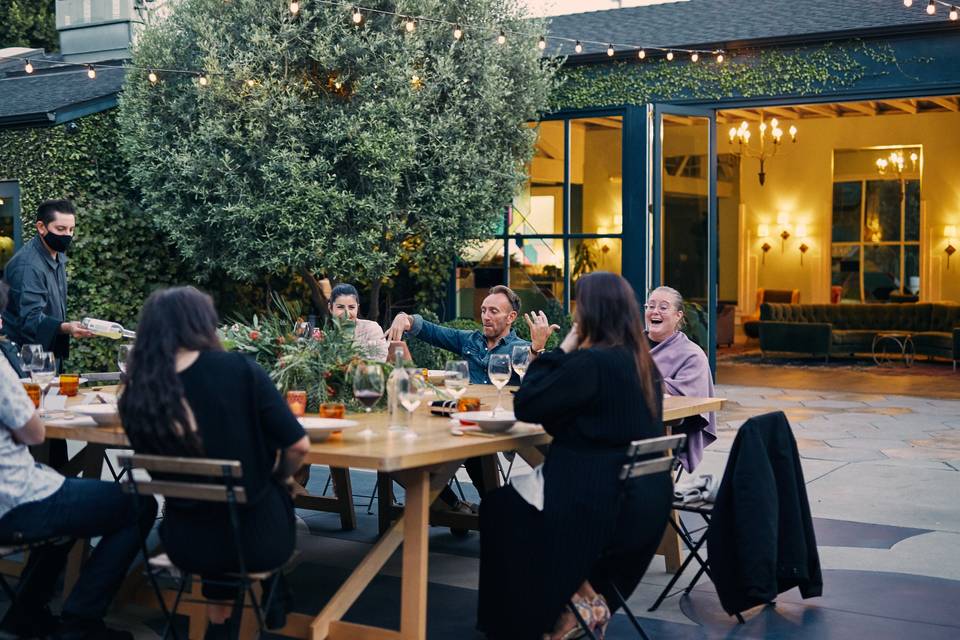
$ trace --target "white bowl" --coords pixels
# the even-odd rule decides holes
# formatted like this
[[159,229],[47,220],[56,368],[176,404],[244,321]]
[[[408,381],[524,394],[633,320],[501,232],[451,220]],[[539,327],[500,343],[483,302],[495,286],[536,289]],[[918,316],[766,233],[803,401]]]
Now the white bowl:
[[451,414],[451,417],[464,423],[474,423],[480,426],[481,430],[494,433],[503,432],[511,428],[517,421],[512,411],[501,410],[494,413],[488,410],[481,411],[459,412]]
[[298,419],[306,432],[310,440],[314,442],[322,442],[328,439],[333,432],[349,429],[360,425],[357,421],[345,419],[339,419],[307,416]]
[[87,416],[91,418],[100,426],[115,426],[121,424],[116,405],[106,404],[80,404],[67,407],[69,411]]

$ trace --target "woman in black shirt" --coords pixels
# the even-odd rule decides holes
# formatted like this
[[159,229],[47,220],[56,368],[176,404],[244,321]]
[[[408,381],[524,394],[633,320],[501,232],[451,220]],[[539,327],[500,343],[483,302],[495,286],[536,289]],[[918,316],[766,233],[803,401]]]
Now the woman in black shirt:
[[509,485],[487,495],[481,505],[481,552],[478,627],[491,638],[523,640],[576,637],[576,621],[566,605],[571,599],[600,636],[611,613],[607,607],[614,583],[627,598],[639,582],[661,539],[670,507],[671,483],[667,474],[637,478],[623,485],[618,477],[631,440],[663,436],[661,384],[644,335],[643,321],[632,287],[620,276],[603,272],[586,275],[577,281],[577,307],[574,327],[559,348],[533,361],[513,402],[517,419],[542,425],[554,437],[542,469],[542,491],[532,496]]
[[[284,481],[299,467],[310,445],[307,436],[263,369],[247,356],[223,351],[216,334],[218,318],[211,298],[190,286],[156,291],[143,306],[119,408],[124,428],[136,452],[240,460],[248,503],[239,509],[240,544],[248,572],[276,570],[290,558],[295,544],[294,508]],[[209,579],[239,571],[237,549],[225,505],[168,499],[160,533],[167,554],[176,565]],[[221,624],[229,617],[236,589],[204,583],[204,596],[216,602],[207,606],[211,622]]]

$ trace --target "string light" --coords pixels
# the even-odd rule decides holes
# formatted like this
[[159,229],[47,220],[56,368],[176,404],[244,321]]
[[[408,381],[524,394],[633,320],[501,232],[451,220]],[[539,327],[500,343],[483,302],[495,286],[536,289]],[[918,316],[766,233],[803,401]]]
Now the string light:
[[641,61],[642,60],[646,58],[646,52],[644,49],[640,49],[638,53],[638,57]]
[[202,73],[200,73],[198,78],[198,82],[200,86],[205,87],[208,85],[209,81],[206,75]]
[[460,25],[456,24],[454,29],[453,34],[454,39],[458,41],[462,39],[463,35],[463,31]]
[[539,38],[537,46],[541,51],[545,49],[546,47],[546,42],[545,37],[541,35]]
[[666,55],[666,59],[669,61],[672,61],[674,57],[674,55],[672,51],[668,51]]
[[903,3],[906,8],[908,8],[912,7],[913,3],[913,0],[903,0]]
[[691,61],[695,63],[698,62],[699,58],[699,54],[697,52],[693,52],[691,56]]
[[296,15],[300,12],[300,1],[294,0],[289,3],[289,9],[292,15]]
[[606,52],[609,57],[611,57],[615,54],[614,48],[612,44],[609,44]]
[[936,5],[935,0],[929,0],[928,4],[926,8],[926,13],[929,15],[934,15],[936,12]]
[[363,20],[363,15],[358,7],[354,7],[352,14],[352,22],[356,25],[360,25]]
[[87,70],[87,77],[92,80],[96,78],[96,72],[95,68],[91,65],[88,65]]
[[32,74],[34,72],[34,68],[32,64],[28,58],[24,67],[24,71],[28,74]]
[[502,45],[506,43],[506,35],[504,31],[500,29],[500,32],[497,38],[497,40],[498,44]]
[[724,61],[724,56],[721,52],[716,55],[716,62],[721,65]]
[[251,78],[246,80],[246,85],[251,88],[255,86],[256,82],[255,80]]
[[148,80],[151,84],[155,84],[158,82],[158,78],[157,74],[153,71],[151,70],[148,74]]
[[952,21],[957,21],[960,16],[960,10],[955,6],[951,6],[949,13],[949,19]]
[[578,40],[576,43],[574,48],[576,53],[578,54],[582,53],[583,49],[582,43]]
[[408,17],[405,21],[405,28],[408,33],[414,32],[416,28],[416,20],[412,18]]

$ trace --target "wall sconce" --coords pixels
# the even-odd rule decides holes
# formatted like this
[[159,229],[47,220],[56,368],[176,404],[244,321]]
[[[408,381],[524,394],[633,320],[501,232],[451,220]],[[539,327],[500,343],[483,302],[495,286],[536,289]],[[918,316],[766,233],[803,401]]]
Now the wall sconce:
[[791,236],[789,229],[788,218],[786,213],[780,212],[777,216],[777,224],[781,231],[779,235],[781,238],[781,253],[784,253],[785,241]]
[[801,253],[800,262],[802,267],[803,263],[803,258],[805,254],[810,248],[804,241],[807,235],[806,225],[802,223],[798,223],[796,227],[796,231],[797,237],[802,241],[798,248]]
[[947,254],[947,268],[949,271],[950,258],[957,250],[954,245],[956,242],[956,225],[946,225],[944,232],[947,241],[947,245],[945,251]]
[[[759,224],[757,234],[759,239],[764,239],[769,237],[769,226],[765,224]],[[771,245],[765,241],[764,241],[760,248],[763,252],[762,260],[762,264],[765,264],[765,257],[767,253],[771,249]]]

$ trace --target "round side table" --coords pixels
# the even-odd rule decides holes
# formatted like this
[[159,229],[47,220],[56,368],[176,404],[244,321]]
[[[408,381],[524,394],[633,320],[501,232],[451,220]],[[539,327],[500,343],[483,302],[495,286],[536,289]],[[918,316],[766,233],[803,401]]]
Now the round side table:
[[915,349],[911,334],[905,333],[883,332],[875,335],[872,345],[872,353],[873,359],[877,366],[893,365],[896,358],[893,356],[899,356],[905,367],[912,367],[915,355]]

